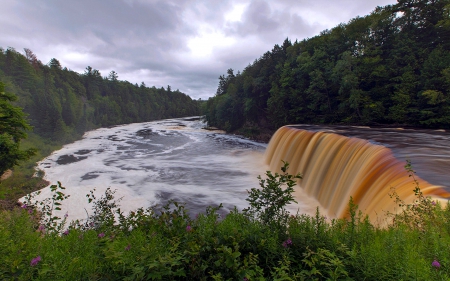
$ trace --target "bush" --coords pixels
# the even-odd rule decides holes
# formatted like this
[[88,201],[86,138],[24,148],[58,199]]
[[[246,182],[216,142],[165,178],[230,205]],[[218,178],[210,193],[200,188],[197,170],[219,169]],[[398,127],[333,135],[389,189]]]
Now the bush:
[[[443,207],[438,203],[416,210],[405,208],[393,224],[383,228],[375,226],[359,211],[357,206],[350,199],[348,219],[330,219],[317,212],[314,216],[302,215],[289,215],[284,207],[293,200],[292,194],[296,176],[287,174],[288,164],[283,162],[282,174],[267,172],[267,180],[259,178],[261,189],[252,189],[249,193],[250,208],[242,212],[235,209],[222,219],[218,213],[222,206],[210,207],[203,213],[194,218],[190,218],[183,205],[173,201],[164,206],[137,210],[126,215],[121,212],[113,191],[109,190],[98,199],[89,193],[94,212],[87,220],[72,223],[67,226],[64,218],[55,218],[53,212],[66,197],[60,184],[50,187],[55,195],[48,200],[2,213],[0,217],[0,279],[5,280],[277,280],[449,280],[450,206]],[[428,199],[421,197],[420,188],[416,194],[420,204],[429,204]],[[408,215],[415,220],[408,220]]]

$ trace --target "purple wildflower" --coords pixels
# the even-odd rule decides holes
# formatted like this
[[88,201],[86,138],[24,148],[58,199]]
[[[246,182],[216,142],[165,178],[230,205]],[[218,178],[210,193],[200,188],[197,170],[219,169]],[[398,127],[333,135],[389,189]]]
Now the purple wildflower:
[[69,234],[69,230],[68,229],[64,231],[63,234],[63,235],[67,236]]
[[288,246],[292,245],[292,241],[289,237],[287,240],[282,243],[282,246],[285,248],[290,247]]
[[433,267],[437,269],[439,269],[441,265],[440,264],[437,260],[438,259],[434,259],[434,261],[432,263],[432,267]]
[[26,203],[25,205],[24,203],[21,207],[21,208],[26,209],[27,207]]
[[433,201],[430,203],[434,206],[437,204],[435,203],[437,202]]
[[40,256],[36,256],[38,257],[32,259],[30,263],[31,266],[35,266],[41,261],[41,257]]
[[98,234],[99,239],[100,238],[103,238],[105,235],[105,233],[101,232],[103,233]]
[[45,226],[41,224],[38,228],[39,233],[40,232],[43,232],[45,230]]
[[193,229],[192,228],[189,224],[186,228],[186,231],[189,232]]
[[131,245],[129,243],[125,248],[126,251],[129,251],[131,249]]
[[33,214],[33,210],[31,209],[29,209],[28,212],[30,215]]
[[67,218],[68,217],[68,213],[66,212],[64,216],[64,218]]

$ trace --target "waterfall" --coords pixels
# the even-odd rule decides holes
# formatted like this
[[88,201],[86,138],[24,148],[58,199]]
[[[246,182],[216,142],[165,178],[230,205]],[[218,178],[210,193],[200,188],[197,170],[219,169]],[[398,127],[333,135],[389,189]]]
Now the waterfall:
[[[303,194],[313,197],[321,204],[321,208],[326,210],[329,216],[341,218],[348,216],[348,203],[351,196],[362,212],[368,215],[372,221],[384,217],[386,212],[395,212],[399,210],[398,206],[389,195],[394,189],[401,199],[408,203],[413,201],[415,197],[413,191],[416,185],[405,168],[406,163],[395,158],[390,149],[380,145],[376,145],[362,139],[345,137],[337,134],[321,132],[313,132],[285,126],[278,129],[270,141],[265,154],[265,159],[273,172],[279,172],[283,161],[290,163],[288,172],[292,174],[301,173],[304,177],[297,182],[303,192],[296,192],[296,196]],[[433,185],[415,176],[424,195],[439,198],[450,197],[449,193],[441,187]]]

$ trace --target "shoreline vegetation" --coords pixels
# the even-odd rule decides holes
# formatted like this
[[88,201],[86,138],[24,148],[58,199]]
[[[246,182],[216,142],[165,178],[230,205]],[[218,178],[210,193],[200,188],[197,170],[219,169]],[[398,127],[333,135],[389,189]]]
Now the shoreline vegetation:
[[[91,66],[87,66],[84,73],[80,74],[62,66],[58,60],[53,58],[46,64],[42,63],[30,49],[24,49],[24,54],[19,53],[14,48],[0,49],[0,77],[1,93],[13,102],[1,106],[3,111],[5,106],[14,107],[27,125],[14,130],[23,134],[27,130],[28,138],[22,138],[19,145],[15,146],[17,151],[27,152],[32,151],[37,153],[28,160],[22,160],[19,165],[13,165],[13,176],[0,181],[0,210],[11,209],[20,198],[49,184],[43,180],[43,172],[34,170],[36,163],[64,145],[80,139],[84,133],[97,128],[164,119],[200,115],[199,101],[193,100],[187,95],[178,90],[172,90],[169,84],[166,88],[147,87],[143,81],[140,85],[118,80],[118,74],[114,71],[105,76]],[[12,159],[20,154],[10,153]],[[3,129],[0,136],[3,136]]]
[[449,0],[432,1],[399,1],[395,4],[376,8],[368,15],[354,18],[331,29],[322,31],[319,35],[299,41],[292,42],[287,38],[256,59],[241,71],[235,72],[232,68],[220,77],[216,93],[203,106],[208,124],[230,132],[242,131],[259,139],[268,139],[264,130],[273,131],[287,124],[321,124],[410,127],[445,129],[450,128],[450,51],[450,21],[448,17]]
[[32,198],[19,208],[9,211],[2,211],[0,218],[0,278],[7,280],[363,280],[448,280],[450,276],[450,206],[424,197],[417,185],[415,190],[416,200],[411,204],[406,204],[393,192],[392,197],[402,208],[395,214],[386,214],[387,224],[383,226],[372,224],[353,202],[351,197],[348,205],[348,217],[344,219],[330,219],[316,211],[316,215],[289,214],[286,210],[286,205],[294,201],[292,194],[296,178],[302,176],[288,174],[288,164],[284,163],[281,174],[268,172],[264,177],[259,177],[260,188],[249,190],[247,200],[250,206],[243,211],[234,210],[222,217],[218,214],[222,205],[209,207],[202,213],[190,218],[183,204],[172,201],[167,205],[136,210],[125,216],[120,210],[120,200],[114,199],[114,191],[108,189],[102,197],[96,198],[91,194],[87,195],[93,211],[85,221],[70,222],[70,212],[60,218],[53,215],[53,210],[65,203],[64,187],[60,184],[51,186],[53,197],[43,202],[33,202]]
[[[34,171],[35,163],[63,145],[80,138],[84,132],[100,127],[178,117],[200,115],[200,106],[209,126],[267,142],[277,127],[293,123],[399,126],[394,124],[441,129],[450,128],[450,44],[449,0],[430,1],[400,1],[396,4],[376,8],[370,15],[356,18],[311,38],[292,43],[288,38],[235,75],[232,69],[220,77],[216,96],[204,102],[194,100],[178,90],[173,91],[170,86],[158,88],[119,80],[117,72],[111,71],[106,77],[89,65],[81,75],[64,67],[54,58],[44,65],[28,48],[21,54],[12,48],[0,49],[0,82],[5,84],[5,92],[15,93],[19,99],[13,105],[23,109],[33,129],[21,143],[21,149],[30,151],[38,147],[37,153],[19,166],[14,167],[12,176],[0,182],[0,279],[9,280],[352,280],[450,280],[450,207],[423,195],[418,184],[414,188],[415,201],[407,204],[393,191],[391,198],[399,207],[396,213],[385,213],[386,223],[381,226],[371,223],[349,197],[347,218],[329,219],[318,211],[314,216],[287,213],[285,206],[292,201],[293,179],[302,175],[288,175],[288,166],[285,162],[280,174],[267,172],[264,178],[259,178],[260,188],[250,190],[247,199],[250,206],[244,210],[235,210],[222,217],[218,214],[221,206],[211,206],[194,218],[190,218],[182,203],[176,202],[124,214],[120,210],[120,200],[114,198],[114,191],[108,189],[101,198],[86,194],[93,210],[86,220],[70,223],[70,213],[58,218],[54,213],[67,197],[61,184],[50,185],[54,196],[40,202],[29,201],[19,206],[13,201],[46,185],[41,171]],[[405,167],[414,176],[411,167]]]

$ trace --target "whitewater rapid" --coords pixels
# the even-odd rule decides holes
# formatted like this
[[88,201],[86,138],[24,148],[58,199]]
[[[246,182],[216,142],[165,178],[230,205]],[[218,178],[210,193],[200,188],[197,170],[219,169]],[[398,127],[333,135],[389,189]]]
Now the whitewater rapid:
[[[191,214],[203,213],[207,206],[216,206],[221,203],[224,207],[223,212],[227,212],[236,207],[241,210],[248,207],[247,191],[254,187],[259,187],[257,176],[265,173],[268,168],[264,163],[264,153],[266,145],[220,131],[202,129],[207,125],[198,118],[181,118],[103,128],[88,132],[79,141],[66,145],[38,163],[38,169],[45,172],[45,179],[54,185],[59,181],[66,189],[64,193],[71,196],[63,202],[62,210],[57,214],[61,216],[67,213],[70,220],[85,219],[91,211],[86,195],[93,189],[98,198],[109,188],[116,191],[115,198],[122,198],[119,204],[122,211],[126,213],[141,207],[146,208],[152,206],[165,204],[171,199],[184,203]],[[304,208],[315,209],[314,203],[303,202],[290,207],[291,211],[309,212]],[[47,186],[36,199],[42,200],[51,196],[50,190]]]

